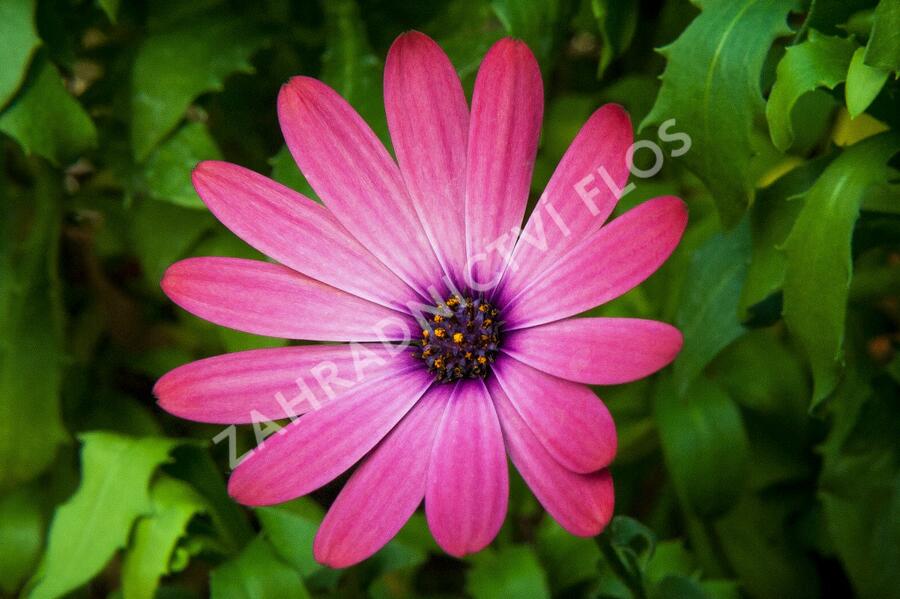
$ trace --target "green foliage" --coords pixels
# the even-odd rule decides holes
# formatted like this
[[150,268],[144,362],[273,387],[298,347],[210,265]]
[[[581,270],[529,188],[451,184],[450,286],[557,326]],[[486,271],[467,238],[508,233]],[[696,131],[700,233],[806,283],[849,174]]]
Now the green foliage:
[[[0,504],[0,595],[30,597],[192,598],[201,597],[529,597],[629,599],[856,596],[863,599],[900,597],[900,447],[896,430],[900,389],[900,290],[899,25],[897,0],[696,0],[629,1],[583,0],[445,0],[435,3],[357,0],[302,2],[0,0]],[[314,536],[344,479],[286,504],[247,509],[226,492],[230,453],[253,448],[253,431],[180,421],[156,407],[152,384],[170,368],[211,355],[288,343],[213,326],[172,305],[158,286],[166,267],[180,259],[204,254],[264,259],[215,220],[192,188],[191,171],[200,160],[224,159],[270,176],[317,200],[280,138],[275,101],[280,87],[294,74],[315,77],[338,89],[390,147],[382,96],[384,58],[395,36],[414,28],[440,42],[457,68],[469,98],[483,54],[505,34],[525,39],[539,60],[545,87],[545,117],[529,200],[532,207],[568,146],[590,114],[605,102],[619,102],[642,127],[635,138],[660,144],[663,169],[623,197],[615,214],[657,195],[677,195],[689,206],[690,220],[683,242],[659,273],[623,297],[585,315],[651,318],[674,323],[684,334],[684,348],[671,366],[640,382],[598,389],[617,422],[618,455],[613,467],[617,516],[597,538],[574,537],[550,518],[512,468],[508,517],[492,546],[458,561],[440,552],[421,508],[385,547],[360,565],[334,571],[313,560]],[[658,126],[692,138],[686,152]]]
[[175,439],[149,437],[141,439],[130,438],[110,433],[95,432],[82,434],[82,482],[75,494],[57,510],[49,530],[46,553],[30,586],[28,596],[34,599],[58,597],[81,586],[99,572],[117,550],[125,546],[135,519],[152,513],[153,507],[149,486],[150,480],[157,468],[169,459],[169,454],[179,441]]
[[192,101],[202,93],[221,90],[228,75],[235,72],[253,72],[248,59],[261,47],[265,39],[245,21],[233,19],[203,18],[177,30],[162,32],[148,37],[141,46],[135,59],[132,84],[132,117],[131,138],[135,159],[142,160],[180,122]]
[[211,573],[210,588],[212,599],[302,599],[309,596],[298,573],[285,563],[280,561],[273,550],[262,537],[258,537],[247,545],[237,557],[223,564]]
[[849,148],[831,163],[804,196],[804,205],[785,244],[786,264],[784,291],[784,316],[786,322],[809,357],[815,382],[813,401],[814,408],[831,393],[837,384],[841,368],[848,293],[852,275],[851,247],[853,230],[864,194],[874,185],[887,181],[893,171],[886,162],[900,150],[900,139],[895,133],[886,133],[861,142]]
[[[178,542],[186,533],[187,526],[193,517],[206,510],[205,501],[191,486],[177,479],[162,476],[153,482],[150,493],[153,508],[151,513],[140,518],[135,525],[131,541],[122,566],[123,595],[130,599],[154,599],[160,578],[172,572],[177,559],[175,553]],[[189,559],[181,555],[180,560]]]
[[41,44],[34,27],[35,0],[11,0],[0,4],[0,109],[2,109],[18,88],[25,76],[27,67],[35,50]]
[[798,101],[803,95],[820,87],[832,89],[846,78],[847,73],[856,44],[851,40],[838,37],[823,36],[811,30],[809,37],[805,42],[789,47],[777,67],[777,80],[773,86],[766,107],[766,114],[773,143],[781,151],[789,150],[794,140],[792,114]]
[[[63,319],[57,258],[59,243],[60,211],[58,194],[46,169],[40,168],[37,173],[38,183],[33,197],[10,197],[5,207],[6,216],[3,220],[2,251],[0,255],[0,415],[0,460],[4,465],[0,473],[0,490],[31,480],[51,465],[59,445],[68,438],[62,422],[59,399],[62,382],[63,340]],[[29,223],[24,232],[16,228],[18,222]]]
[[900,4],[889,0],[881,0],[878,5],[873,16],[873,23],[869,41],[866,47],[865,62],[869,66],[892,71],[896,75],[900,74]]
[[0,116],[0,130],[16,139],[26,152],[40,155],[57,164],[69,161],[83,152],[96,145],[97,132],[92,121],[79,103],[69,95],[55,66],[41,55],[35,61],[33,79],[27,82],[20,93]]
[[788,33],[785,20],[794,0],[706,0],[698,3],[702,11],[676,41],[659,51],[668,61],[662,77],[662,86],[652,111],[642,122],[642,128],[674,117],[680,130],[686,131],[692,138],[693,149],[682,157],[682,161],[710,188],[724,224],[735,225],[755,196],[755,182],[764,170],[769,149],[756,124],[763,113],[764,105],[760,83],[764,63],[775,38]]

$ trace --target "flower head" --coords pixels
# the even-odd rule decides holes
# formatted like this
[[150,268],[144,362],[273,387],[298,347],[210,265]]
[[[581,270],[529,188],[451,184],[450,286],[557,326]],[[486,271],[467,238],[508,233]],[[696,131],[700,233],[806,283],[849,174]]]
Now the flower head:
[[614,423],[604,404],[587,385],[624,383],[646,376],[668,364],[681,348],[681,334],[668,324],[638,319],[574,317],[635,287],[663,263],[679,241],[688,217],[683,202],[670,196],[647,201],[606,224],[629,174],[625,156],[633,138],[629,116],[616,104],[598,108],[575,138],[522,230],[543,111],[542,79],[534,57],[524,43],[506,38],[493,45],[479,69],[470,108],[450,60],[430,38],[414,31],[400,36],[389,52],[385,70],[385,104],[396,161],[352,107],[324,83],[300,76],[285,84],[278,98],[279,121],[291,153],[324,206],[249,170],[223,162],[202,162],[193,173],[194,186],[210,210],[237,235],[278,263],[224,258],[193,258],[171,265],[161,286],[179,306],[211,322],[251,333],[302,340],[342,342],[240,352],[193,362],[166,374],[154,388],[162,407],[175,415],[202,422],[241,423],[289,418],[293,421],[264,442],[234,470],[228,486],[232,497],[251,506],[278,503],[309,493],[358,464],[322,523],[313,548],[318,561],[340,568],[367,558],[392,538],[422,502],[432,534],[444,550],[458,556],[483,549],[495,537],[505,517],[508,491],[507,454],[548,513],[574,535],[595,535],[605,527],[613,512],[613,488],[608,469],[617,449]]

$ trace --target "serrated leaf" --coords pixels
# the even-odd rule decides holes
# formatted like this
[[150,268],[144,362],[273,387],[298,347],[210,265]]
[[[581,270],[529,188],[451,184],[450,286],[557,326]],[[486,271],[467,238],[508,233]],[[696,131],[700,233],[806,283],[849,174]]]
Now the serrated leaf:
[[135,526],[122,566],[123,595],[125,599],[153,599],[162,577],[171,572],[170,564],[178,541],[185,533],[186,527],[192,518],[206,509],[205,501],[191,486],[179,480],[166,476],[162,476],[153,482],[150,493],[153,509],[152,513],[139,519]]
[[276,554],[262,536],[258,536],[246,546],[238,556],[213,570],[210,577],[210,591],[212,599],[305,599],[309,596],[298,573],[285,563],[279,560]]
[[97,132],[92,121],[80,104],[67,90],[56,67],[43,56],[37,56],[31,67],[32,75],[18,95],[0,116],[0,130],[14,138],[26,152],[41,155],[56,165],[69,162],[87,150],[96,146]]
[[719,385],[704,377],[700,377],[682,394],[677,393],[671,385],[661,384],[656,395],[654,411],[666,464],[674,485],[686,508],[695,514],[708,517],[721,515],[737,501],[743,486],[749,458],[749,446],[741,415],[734,401]]
[[34,19],[36,0],[6,0],[0,3],[0,110],[10,100],[25,78],[28,65],[35,50],[41,44],[35,28]]
[[876,67],[872,67],[864,63],[865,48],[856,48],[851,60],[846,78],[845,95],[846,104],[851,118],[855,118],[866,110],[878,95],[887,80],[889,74],[887,70]]
[[265,44],[265,39],[254,27],[245,21],[229,18],[207,18],[199,17],[184,27],[151,35],[142,43],[135,60],[132,81],[132,111],[131,134],[133,155],[137,160],[143,161],[154,147],[181,121],[190,104],[202,93],[222,90],[226,76],[236,72],[252,73],[250,57]]
[[875,10],[872,29],[866,48],[864,60],[866,65],[886,70],[892,71],[896,76],[900,75],[900,4],[895,0],[881,0]]
[[149,493],[149,482],[158,467],[169,459],[169,453],[182,441],[157,437],[133,438],[105,432],[82,433],[82,481],[76,493],[65,503],[57,509],[49,531],[47,547],[37,574],[29,584],[29,599],[38,599],[59,597],[83,585],[101,570],[117,550],[125,546],[133,524],[138,517],[151,513],[153,508]]
[[684,336],[684,345],[673,366],[675,386],[679,393],[684,393],[710,361],[723,349],[743,333],[744,329],[738,317],[738,304],[747,269],[750,253],[750,237],[748,223],[744,223],[732,232],[716,234],[693,253],[675,321]]
[[172,136],[155,149],[147,161],[144,173],[148,189],[154,198],[188,208],[207,209],[194,189],[191,180],[192,169],[202,160],[221,160],[221,153],[215,141],[210,134],[205,124],[195,122],[184,125]]
[[760,162],[772,152],[762,132],[755,129],[753,124],[762,118],[765,106],[760,85],[761,71],[774,38],[787,33],[786,18],[794,4],[794,0],[704,0],[697,3],[703,10],[677,40],[661,51],[668,61],[662,77],[662,86],[652,111],[641,124],[641,128],[675,118],[678,129],[691,135],[692,147],[680,160],[704,182],[711,192],[724,224],[735,225],[755,195],[754,183],[763,171]]
[[887,162],[900,148],[900,135],[888,132],[865,140],[850,147],[830,164],[805,196],[804,205],[785,244],[787,262],[784,286],[784,318],[789,328],[804,349],[811,365],[815,382],[811,408],[815,408],[834,390],[840,375],[848,293],[852,274],[851,245],[853,230],[862,201],[871,186],[885,182],[890,172]]
[[857,46],[853,40],[822,35],[812,29],[807,40],[797,45],[789,47],[777,67],[776,79],[766,106],[766,115],[773,143],[781,151],[787,151],[793,143],[794,137],[792,122],[792,112],[797,101],[805,94],[821,87],[832,89],[846,78],[852,56]]
[[466,591],[475,599],[504,599],[508,597],[528,597],[532,599],[549,598],[550,594],[545,575],[532,548],[524,545],[510,545],[494,550],[489,549],[473,555],[468,560],[473,564],[466,577]]
[[15,195],[9,190],[0,227],[0,370],[0,472],[0,490],[33,479],[51,464],[60,445],[68,439],[62,420],[60,400],[64,354],[64,317],[58,268],[61,204],[54,173],[41,162],[35,170],[35,186],[25,194]]

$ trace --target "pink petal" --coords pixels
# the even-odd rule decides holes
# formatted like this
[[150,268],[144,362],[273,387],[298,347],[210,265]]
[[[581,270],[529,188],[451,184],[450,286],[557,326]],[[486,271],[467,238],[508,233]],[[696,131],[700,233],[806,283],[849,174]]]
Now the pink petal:
[[551,455],[563,466],[573,471],[583,473],[592,472],[608,466],[614,458],[618,446],[614,422],[605,405],[589,387],[549,375],[506,356],[494,363],[494,371],[501,387],[522,418]]
[[343,344],[334,346],[314,345],[244,351],[211,357],[183,365],[167,373],[155,384],[154,393],[163,409],[182,418],[202,422],[230,424],[259,422],[288,418],[314,410],[349,387],[388,369],[409,368],[404,356],[395,355],[381,344],[357,345]]
[[572,316],[622,295],[642,282],[660,267],[673,251],[680,239],[687,223],[687,210],[683,201],[673,197],[662,197],[647,201],[617,218],[583,240],[558,261],[557,265],[531,281],[504,309],[507,331],[533,326]]
[[397,312],[326,285],[283,266],[259,261],[231,258],[206,257],[185,259],[169,267],[160,285],[172,301],[193,314],[216,324],[255,334],[294,339],[345,341],[380,341],[379,332],[397,339],[409,334],[406,321]]
[[314,190],[351,234],[403,280],[426,297],[428,288],[441,278],[442,270],[419,220],[397,165],[371,129],[348,103],[332,89],[317,80],[305,77],[296,77],[283,87],[278,99],[278,113],[283,134],[292,155]]
[[497,42],[486,55],[477,75],[473,96],[468,141],[465,214],[470,275],[475,284],[488,285],[500,279],[515,240],[515,228],[521,226],[529,192],[533,167],[539,138],[543,111],[543,89],[540,70],[532,53],[523,42],[507,38]]
[[502,525],[506,513],[508,496],[508,472],[500,425],[489,395],[482,380],[460,382],[446,407],[434,445],[428,475],[425,507],[430,530],[438,544],[448,553],[458,557],[481,550],[493,540]]
[[400,375],[393,373],[383,377],[368,378],[317,410],[301,417],[269,438],[237,466],[228,483],[229,494],[240,503],[247,505],[268,505],[283,502],[309,493],[329,482],[349,468],[373,448],[403,417],[432,384],[434,378],[415,364],[409,364],[411,369]]
[[510,332],[504,337],[503,350],[520,361],[555,376],[578,382],[597,385],[610,385],[634,381],[654,373],[670,363],[681,349],[683,338],[678,329],[665,323],[649,320],[626,318],[574,318]]
[[539,501],[553,518],[570,533],[580,536],[593,536],[599,534],[606,526],[613,515],[614,501],[614,491],[611,477],[607,469],[587,474],[578,474],[561,466],[547,451],[518,413],[496,380],[488,380],[488,386],[500,420],[506,446],[511,460]]
[[205,161],[193,171],[193,183],[198,193],[216,217],[243,240],[264,254],[301,273],[342,290],[386,306],[405,309],[406,302],[418,296],[353,238],[328,209],[296,192],[252,171],[226,162]]
[[413,31],[399,36],[388,53],[384,77],[385,107],[393,144],[403,177],[419,217],[441,263],[456,285],[463,284],[462,275],[466,260],[464,215],[465,173],[468,127],[468,109],[465,96],[458,76],[448,57],[432,39],[421,33]]
[[518,241],[513,258],[502,283],[502,289],[512,293],[552,266],[579,242],[602,226],[616,205],[618,198],[612,191],[624,188],[629,175],[626,153],[633,141],[632,125],[627,113],[619,105],[607,104],[596,111],[580,130],[558,165]]
[[317,561],[333,568],[345,568],[368,558],[392,539],[418,507],[424,496],[432,443],[447,401],[453,387],[449,385],[438,385],[431,388],[359,467],[349,479],[332,505],[320,527],[314,543],[314,554]]

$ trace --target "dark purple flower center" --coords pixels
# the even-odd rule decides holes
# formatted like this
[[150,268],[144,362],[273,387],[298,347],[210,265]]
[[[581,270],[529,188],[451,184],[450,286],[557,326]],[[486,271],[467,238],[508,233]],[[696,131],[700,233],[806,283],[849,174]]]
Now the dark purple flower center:
[[421,333],[421,337],[413,342],[414,356],[423,360],[428,370],[440,382],[451,382],[466,378],[484,378],[490,371],[490,367],[499,352],[502,325],[498,309],[482,298],[452,296],[436,306],[436,312]]

